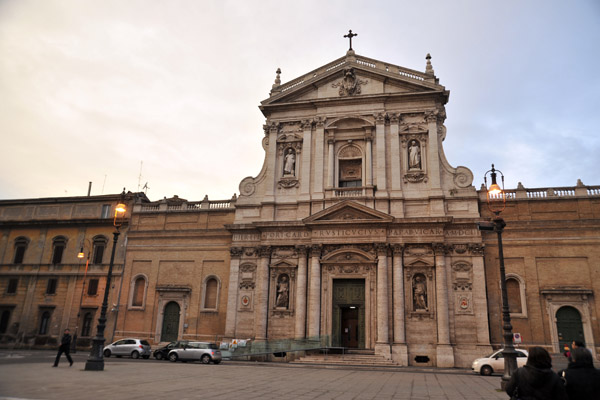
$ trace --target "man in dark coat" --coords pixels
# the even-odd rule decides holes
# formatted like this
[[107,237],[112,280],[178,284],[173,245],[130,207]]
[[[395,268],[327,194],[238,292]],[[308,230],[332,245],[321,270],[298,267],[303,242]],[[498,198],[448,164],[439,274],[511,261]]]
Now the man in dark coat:
[[600,370],[594,368],[592,355],[589,350],[583,347],[577,347],[572,350],[571,355],[572,360],[569,364],[567,369],[559,372],[559,374],[566,382],[566,390],[570,400],[586,400],[591,399],[596,400],[600,395]]
[[53,367],[57,367],[59,363],[62,353],[65,353],[66,357],[69,362],[71,367],[73,365],[73,361],[70,355],[70,350],[72,337],[71,337],[69,329],[65,329],[64,333],[61,339],[61,344],[59,347],[57,355]]
[[551,358],[548,352],[543,347],[532,347],[529,351],[529,355],[525,366],[517,369],[511,377],[505,388],[506,393],[513,398],[517,398],[523,400],[567,400],[568,398],[562,381],[556,373],[551,369],[552,365]]

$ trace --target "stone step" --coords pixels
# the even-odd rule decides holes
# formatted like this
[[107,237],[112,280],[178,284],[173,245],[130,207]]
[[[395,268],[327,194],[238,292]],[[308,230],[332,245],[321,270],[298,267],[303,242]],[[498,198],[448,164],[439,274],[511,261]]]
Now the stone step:
[[343,365],[391,366],[396,365],[392,360],[386,360],[383,356],[371,354],[311,354],[299,358],[293,361],[293,363],[304,364],[320,364]]

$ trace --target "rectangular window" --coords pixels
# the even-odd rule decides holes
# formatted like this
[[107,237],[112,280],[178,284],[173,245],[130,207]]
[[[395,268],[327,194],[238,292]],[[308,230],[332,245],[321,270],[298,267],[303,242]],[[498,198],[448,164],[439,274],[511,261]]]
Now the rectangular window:
[[105,204],[102,206],[101,217],[103,219],[109,218],[111,217],[110,212],[111,207],[110,204]]
[[17,292],[18,282],[18,278],[11,278],[8,283],[7,290],[6,294],[14,294]]
[[47,295],[52,295],[56,293],[57,283],[57,279],[55,278],[50,278],[47,285],[46,292]]
[[96,244],[94,247],[94,254],[93,263],[96,264],[101,264],[103,259],[103,255],[105,247],[103,244]]
[[88,286],[87,294],[90,296],[93,296],[97,294],[98,288],[98,284],[99,280],[97,279],[90,279]]
[[61,263],[64,249],[64,244],[60,243],[59,245],[58,243],[54,245],[54,251],[53,253],[52,264],[56,265]]
[[14,264],[22,264],[23,262],[26,246],[24,245],[18,245],[15,249]]

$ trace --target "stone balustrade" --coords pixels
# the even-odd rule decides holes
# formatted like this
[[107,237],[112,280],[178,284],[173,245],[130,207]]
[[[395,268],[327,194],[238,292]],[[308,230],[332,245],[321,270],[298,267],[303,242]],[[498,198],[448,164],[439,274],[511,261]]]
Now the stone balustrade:
[[[516,200],[521,200],[525,199],[530,200],[545,200],[566,199],[596,197],[600,197],[600,186],[588,186],[584,185],[579,181],[577,185],[572,187],[540,188],[526,188],[521,185],[516,189],[509,189],[505,190],[506,198],[507,201]],[[487,197],[485,188],[482,184],[479,194],[481,200],[485,201]],[[491,196],[491,199],[500,200],[500,197]]]
[[206,211],[228,209],[235,209],[236,196],[231,199],[227,200],[209,200],[206,197],[203,201],[197,202],[192,202],[184,201],[173,204],[169,204],[169,202],[164,200],[148,204],[135,204],[133,212],[136,213],[172,212],[181,212]]
[[[376,60],[361,56],[356,56],[356,62],[357,64],[371,68],[393,73],[396,73],[404,77],[421,81],[425,81],[431,77],[422,72],[394,65],[382,63]],[[278,91],[272,93],[272,95],[281,92],[285,92],[312,79],[318,78],[322,74],[327,73],[332,70],[343,66],[348,63],[346,57],[342,57],[318,69],[312,71],[285,84],[280,86]]]

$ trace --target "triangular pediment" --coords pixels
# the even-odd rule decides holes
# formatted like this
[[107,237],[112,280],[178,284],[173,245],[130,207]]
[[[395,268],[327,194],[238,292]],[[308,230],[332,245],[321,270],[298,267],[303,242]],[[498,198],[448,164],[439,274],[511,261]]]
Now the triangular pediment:
[[393,221],[393,217],[390,215],[365,206],[353,201],[348,200],[339,203],[304,219],[303,222],[308,225],[313,224],[351,223],[387,223]]
[[357,55],[352,57],[343,57],[306,74],[274,88],[270,97],[261,103],[263,107],[291,103],[300,103],[319,99],[352,98],[362,96],[425,93],[443,92],[445,88],[437,83],[435,76]]

